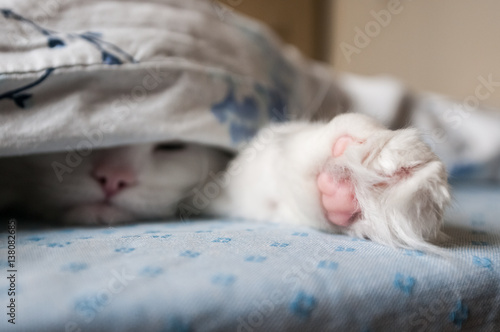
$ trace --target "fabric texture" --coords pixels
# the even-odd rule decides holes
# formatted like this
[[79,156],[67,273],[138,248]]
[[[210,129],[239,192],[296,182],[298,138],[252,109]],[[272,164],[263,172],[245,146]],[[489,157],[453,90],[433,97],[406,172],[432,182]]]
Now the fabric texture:
[[[101,227],[52,229],[47,227],[31,228],[18,220],[16,243],[17,295],[17,315],[15,327],[8,323],[4,312],[0,325],[1,331],[316,331],[498,331],[500,327],[500,229],[499,214],[500,188],[491,186],[459,185],[456,192],[456,208],[448,214],[446,232],[451,238],[443,245],[450,257],[437,257],[414,251],[393,249],[368,241],[326,233],[303,227],[288,227],[275,224],[256,224],[236,220],[176,221],[141,224],[111,228]],[[4,271],[8,268],[6,243],[7,233],[1,233],[0,265]],[[0,302],[5,311],[9,281],[4,276],[0,280]]]
[[[344,73],[336,74],[328,66],[305,59],[294,47],[282,44],[269,29],[260,23],[229,10],[212,0],[151,0],[143,1],[115,0],[111,1],[85,0],[56,1],[50,6],[41,5],[37,0],[0,0],[0,66],[0,156],[59,151],[82,152],[110,146],[177,139],[221,147],[233,151],[239,149],[263,127],[270,123],[294,120],[329,120],[339,113],[353,111],[371,115],[387,126],[416,126],[455,177],[500,179],[500,116],[478,112],[467,103],[456,103],[442,96],[426,94],[410,94],[401,82],[387,77],[366,78]],[[491,88],[491,77],[482,78],[485,90]]]
[[175,138],[233,149],[253,136],[259,128],[269,123],[295,119],[331,118],[337,112],[338,92],[331,72],[326,67],[303,59],[295,49],[283,45],[265,26],[241,16],[232,14],[221,17],[216,2],[199,0],[137,1],[69,1],[53,6],[48,14],[37,0],[1,0],[0,6],[0,44],[0,155],[96,148],[114,145],[158,141]]

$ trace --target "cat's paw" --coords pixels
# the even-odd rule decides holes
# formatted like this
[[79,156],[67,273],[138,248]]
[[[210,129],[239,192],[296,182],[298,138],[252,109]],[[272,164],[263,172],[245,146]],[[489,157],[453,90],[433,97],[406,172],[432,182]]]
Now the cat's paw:
[[330,156],[316,180],[325,217],[332,226],[339,227],[345,232],[355,236],[368,238],[381,243],[402,247],[423,248],[426,242],[435,240],[440,234],[444,210],[450,201],[450,196],[445,168],[443,164],[420,138],[414,129],[406,129],[393,131],[383,128],[367,117],[355,114],[347,114],[334,119],[328,126],[337,133],[330,148]]
[[[321,195],[321,203],[324,210],[326,218],[334,225],[345,227],[349,226],[359,218],[361,211],[356,196],[354,186],[348,174],[333,173],[326,169],[320,172],[317,178],[317,185]],[[354,144],[361,144],[362,142],[355,139],[348,135],[345,135],[338,138],[333,145],[330,155],[334,158],[340,157],[348,146]]]

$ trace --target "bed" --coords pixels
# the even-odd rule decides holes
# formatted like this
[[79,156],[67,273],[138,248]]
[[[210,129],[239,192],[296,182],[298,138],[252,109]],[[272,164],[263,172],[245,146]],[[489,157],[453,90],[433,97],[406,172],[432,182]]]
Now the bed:
[[[17,223],[16,250],[16,326],[8,324],[4,315],[1,331],[324,331],[498,331],[500,327],[500,225],[498,221],[500,188],[483,184],[459,184],[455,186],[456,206],[447,216],[445,231],[450,238],[443,244],[450,257],[437,257],[417,251],[389,248],[372,242],[341,235],[328,234],[304,227],[290,227],[273,224],[259,224],[238,220],[163,221],[115,227],[49,228],[39,224]],[[8,301],[9,280],[4,277],[0,282],[0,300],[4,308]],[[9,267],[4,254],[0,261],[0,265],[5,272]],[[5,253],[7,233],[3,231],[1,251]]]
[[[0,239],[0,266],[4,275],[0,280],[0,302],[4,310],[0,326],[1,331],[413,331],[500,331],[500,229],[499,214],[500,187],[487,181],[454,181],[455,204],[446,216],[445,256],[432,255],[419,251],[391,248],[368,241],[306,228],[238,220],[203,219],[193,220],[161,220],[109,227],[63,227],[6,215]],[[302,58],[295,49],[282,45],[265,26],[234,13],[220,16],[220,8],[212,1],[193,0],[143,1],[82,1],[59,3],[48,9],[31,0],[5,0],[0,13],[0,50],[0,157],[65,150],[69,154],[123,144],[179,139],[236,151],[262,127],[271,122],[327,119],[344,111],[347,105],[340,91],[337,77],[323,66]],[[386,98],[382,107],[389,112],[372,114],[388,126],[406,92],[400,83],[378,81]],[[449,160],[448,165],[462,175],[465,169]],[[440,106],[429,107],[419,106],[439,112]]]

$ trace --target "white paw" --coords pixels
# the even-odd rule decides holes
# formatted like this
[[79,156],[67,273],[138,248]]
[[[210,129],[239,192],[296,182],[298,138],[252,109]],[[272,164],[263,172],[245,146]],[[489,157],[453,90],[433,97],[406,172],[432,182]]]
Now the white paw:
[[425,143],[421,141],[416,130],[408,129],[394,131],[388,130],[378,125],[372,119],[356,114],[348,114],[337,117],[328,124],[328,129],[336,133],[330,146],[330,156],[317,178],[317,184],[325,217],[335,227],[339,227],[345,233],[393,246],[425,249],[428,242],[436,240],[441,233],[444,210],[450,201],[450,196],[445,168],[443,164]]

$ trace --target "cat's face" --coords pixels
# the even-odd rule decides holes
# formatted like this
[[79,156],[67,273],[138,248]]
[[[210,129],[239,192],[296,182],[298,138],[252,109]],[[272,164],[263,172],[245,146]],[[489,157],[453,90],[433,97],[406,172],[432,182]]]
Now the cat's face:
[[179,201],[191,193],[192,189],[203,182],[210,170],[216,172],[224,167],[226,160],[223,154],[215,150],[197,145],[172,142],[163,144],[147,144],[97,150],[86,156],[79,155],[75,152],[69,152],[22,157],[0,159],[0,209],[10,205],[15,205],[35,216],[70,223],[88,224],[99,223],[108,224],[138,220],[160,219],[174,215]]

